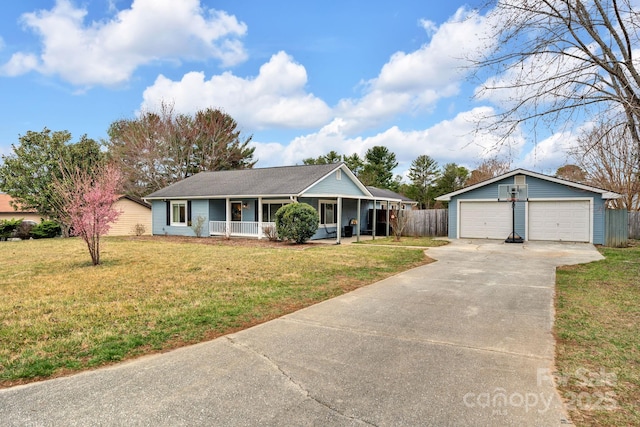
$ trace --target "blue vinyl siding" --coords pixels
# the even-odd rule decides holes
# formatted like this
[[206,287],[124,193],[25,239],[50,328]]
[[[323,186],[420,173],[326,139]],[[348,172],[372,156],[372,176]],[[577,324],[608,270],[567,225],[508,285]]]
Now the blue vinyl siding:
[[192,222],[195,222],[200,215],[205,220],[206,224],[206,234],[208,234],[209,210],[209,200],[192,200],[191,203],[191,211],[192,215],[191,216]]
[[321,194],[351,196],[366,196],[357,185],[344,171],[340,170],[341,176],[341,180],[337,180],[335,171],[325,178],[308,189],[305,193],[317,195]]
[[[593,196],[601,197],[597,194],[589,191],[586,191],[547,181],[527,176],[526,180],[528,185],[528,195],[529,199],[542,198],[557,198],[580,197],[595,197]],[[513,177],[512,181],[507,183],[513,183]]]
[[[528,197],[530,201],[537,199],[589,198],[593,199],[593,221],[592,238],[594,244],[604,244],[604,224],[605,202],[600,194],[587,191],[529,176],[526,176],[526,183],[528,187]],[[457,238],[458,200],[498,200],[498,186],[502,184],[514,184],[514,177],[512,176],[499,181],[453,197],[449,203],[449,227],[448,238]],[[526,239],[526,203],[519,201],[516,205],[516,232],[521,236]]]
[[[167,202],[155,200],[152,203],[152,234],[157,235],[166,235],[195,236],[195,234],[191,227],[187,226],[168,226],[167,223],[166,212],[167,214],[166,205]],[[209,207],[209,200],[193,200],[191,203],[191,215],[192,221],[195,221],[198,216],[202,216],[206,222],[204,235],[208,235]]]
[[166,225],[167,221],[166,216],[166,202],[159,200],[155,200],[151,202],[152,206],[152,235],[164,235],[166,230]]
[[209,215],[210,221],[224,221],[226,217],[226,200],[222,199],[213,199],[209,201]]
[[448,238],[453,239],[457,239],[457,214],[458,216],[457,209],[457,197],[452,197],[448,204]]

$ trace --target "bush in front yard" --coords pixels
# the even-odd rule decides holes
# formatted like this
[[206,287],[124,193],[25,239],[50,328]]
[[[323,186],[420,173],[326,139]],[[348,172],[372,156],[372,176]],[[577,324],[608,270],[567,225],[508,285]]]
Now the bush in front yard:
[[58,237],[61,233],[61,227],[56,221],[46,220],[32,227],[30,231],[30,235],[35,239],[48,238]]
[[317,230],[319,225],[319,216],[317,211],[311,206],[305,203],[294,203],[283,206],[276,212],[275,219],[277,235],[284,240],[292,240],[299,244],[303,243],[313,236]]
[[8,219],[6,220],[0,220],[0,240],[7,240],[12,235],[22,222],[22,219]]

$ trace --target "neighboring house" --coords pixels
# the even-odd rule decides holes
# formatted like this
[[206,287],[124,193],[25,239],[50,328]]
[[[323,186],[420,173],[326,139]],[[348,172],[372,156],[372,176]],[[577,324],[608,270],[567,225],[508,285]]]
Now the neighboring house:
[[605,213],[607,200],[619,198],[619,194],[593,187],[521,169],[517,169],[496,177],[436,198],[436,200],[449,202],[449,238],[473,238],[506,239],[512,232],[512,202],[506,201],[508,192],[513,191],[519,200],[515,204],[515,233],[526,240],[569,241],[605,244]]
[[120,236],[142,234],[151,235],[152,224],[151,215],[151,205],[143,200],[132,196],[122,195],[112,206],[122,212],[116,221],[112,223],[109,231],[106,235],[110,236]]
[[265,227],[274,226],[275,212],[284,205],[295,202],[307,203],[317,209],[320,217],[319,229],[312,239],[335,237],[339,244],[342,233],[359,235],[366,225],[369,206],[378,205],[377,201],[382,201],[386,204],[402,203],[398,197],[375,196],[355,176],[344,163],[322,165],[307,165],[211,172],[202,172],[148,195],[144,199],[152,204],[152,235],[176,235],[195,236],[193,228],[199,218],[205,225],[204,235],[241,236],[263,238]]
[[11,204],[12,198],[9,194],[0,193],[0,220],[21,219],[29,221],[33,221],[38,223],[41,222],[41,216],[34,210],[15,209]]

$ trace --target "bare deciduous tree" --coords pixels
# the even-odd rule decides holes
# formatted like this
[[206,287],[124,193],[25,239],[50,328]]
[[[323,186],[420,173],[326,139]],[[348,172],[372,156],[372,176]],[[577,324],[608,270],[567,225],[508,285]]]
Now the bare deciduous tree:
[[578,139],[577,144],[570,153],[581,168],[585,171],[588,184],[622,194],[623,198],[611,201],[612,207],[619,209],[640,210],[640,175],[636,166],[639,151],[636,145],[631,142],[630,132],[626,128],[618,127],[612,128],[605,123],[582,135]]
[[511,164],[509,161],[503,161],[494,157],[483,161],[473,170],[465,183],[465,186],[469,186],[495,177],[505,173],[509,171]]
[[595,114],[602,116],[622,112],[622,121],[611,126],[623,124],[628,130],[628,140],[640,147],[640,74],[637,61],[634,56],[640,43],[640,14],[631,0],[492,0],[486,5],[494,8],[487,14],[494,30],[490,37],[486,52],[476,63],[484,71],[490,71],[496,76],[486,80],[476,96],[497,99],[503,108],[493,119],[496,127],[507,125],[507,134],[511,134],[524,124],[530,124],[534,130],[543,123],[556,127],[584,119]]
[[409,215],[408,211],[401,209],[392,210],[390,217],[390,224],[395,241],[400,241],[404,231],[408,223],[409,219]]
[[208,109],[199,111],[193,116],[182,114],[176,114],[170,104],[163,103],[159,112],[145,112],[136,120],[118,120],[110,126],[108,147],[112,159],[117,162],[124,175],[126,193],[140,197],[202,171],[212,171],[249,168],[256,164],[253,159],[254,149],[248,146],[252,137],[242,139],[235,120],[227,114],[217,109]]

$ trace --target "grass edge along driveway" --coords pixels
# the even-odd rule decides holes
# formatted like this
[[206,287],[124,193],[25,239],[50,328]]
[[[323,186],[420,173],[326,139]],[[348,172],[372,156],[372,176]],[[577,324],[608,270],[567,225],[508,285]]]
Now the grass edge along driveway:
[[557,339],[556,354],[556,379],[560,393],[564,399],[573,422],[578,426],[617,426],[640,425],[640,242],[636,242],[632,247],[616,249],[612,248],[600,248],[604,260],[581,265],[561,267],[557,270],[555,335]]
[[102,265],[93,267],[83,242],[76,238],[4,242],[0,243],[0,255],[3,265],[0,283],[0,388],[103,366],[130,358],[204,341],[258,324],[341,294],[431,261],[420,249],[314,244],[294,245],[261,241],[156,237],[136,238],[104,238]]

